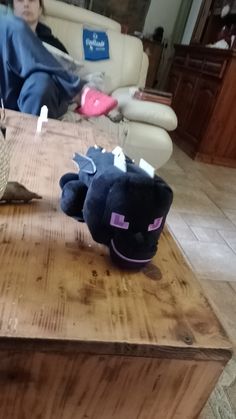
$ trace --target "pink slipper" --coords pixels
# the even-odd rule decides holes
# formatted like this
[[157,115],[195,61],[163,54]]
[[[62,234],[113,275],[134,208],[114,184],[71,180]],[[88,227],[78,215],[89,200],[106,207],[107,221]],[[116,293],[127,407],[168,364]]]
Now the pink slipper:
[[110,96],[109,96],[89,87],[85,87],[82,92],[81,99],[81,107],[76,108],[76,112],[82,115],[89,116],[98,116],[105,115],[117,106],[118,103],[117,100]]

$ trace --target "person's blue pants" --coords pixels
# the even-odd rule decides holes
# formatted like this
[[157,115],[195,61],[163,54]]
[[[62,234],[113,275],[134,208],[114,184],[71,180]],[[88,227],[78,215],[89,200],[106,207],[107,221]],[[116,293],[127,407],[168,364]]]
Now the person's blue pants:
[[66,112],[68,105],[71,100],[81,89],[83,85],[78,77],[68,73],[44,47],[41,42],[24,21],[13,16],[0,16],[0,85],[5,106],[7,108],[36,115],[39,115],[41,107],[47,105],[49,112],[49,117],[54,118],[58,118]]

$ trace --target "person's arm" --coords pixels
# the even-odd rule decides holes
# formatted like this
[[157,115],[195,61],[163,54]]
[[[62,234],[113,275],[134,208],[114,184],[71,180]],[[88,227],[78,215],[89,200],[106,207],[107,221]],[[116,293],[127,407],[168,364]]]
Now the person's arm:
[[60,40],[53,35],[51,29],[43,23],[39,22],[36,28],[36,33],[39,39],[43,42],[45,42],[51,45],[68,54],[68,52],[67,50]]

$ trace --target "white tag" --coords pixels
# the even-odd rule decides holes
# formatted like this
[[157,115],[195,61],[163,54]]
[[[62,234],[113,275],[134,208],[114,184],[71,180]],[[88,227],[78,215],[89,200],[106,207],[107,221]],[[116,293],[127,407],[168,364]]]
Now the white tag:
[[41,132],[42,128],[42,125],[43,123],[48,121],[48,109],[46,105],[45,105],[41,107],[40,115],[37,122],[37,128],[36,130],[38,133]]
[[39,117],[37,121],[37,125],[36,132],[39,133],[41,132],[42,128],[42,126],[43,122],[41,118]]
[[120,146],[116,146],[112,151],[112,154],[117,155],[121,154],[122,152],[123,154],[122,148]]
[[127,171],[125,157],[124,153],[123,152],[118,155],[114,155],[114,166],[115,166],[122,171],[125,172]]
[[143,170],[152,178],[154,178],[155,170],[155,168],[142,158],[141,158],[139,163],[139,167]]
[[40,115],[40,119],[41,118],[43,122],[47,122],[48,120],[48,109],[46,105],[45,105],[41,107]]

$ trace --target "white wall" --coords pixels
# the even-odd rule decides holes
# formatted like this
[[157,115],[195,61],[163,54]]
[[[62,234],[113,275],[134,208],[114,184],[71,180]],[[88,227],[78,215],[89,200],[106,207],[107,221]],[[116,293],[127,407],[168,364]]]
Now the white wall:
[[181,2],[181,0],[151,0],[150,6],[145,22],[144,29],[144,33],[148,35],[153,33],[156,27],[161,26],[164,28],[164,39],[168,39],[171,37]]
[[189,44],[191,39],[192,35],[195,25],[200,9],[201,5],[203,0],[193,0],[193,3],[190,12],[189,16],[184,33],[182,41],[182,44]]

